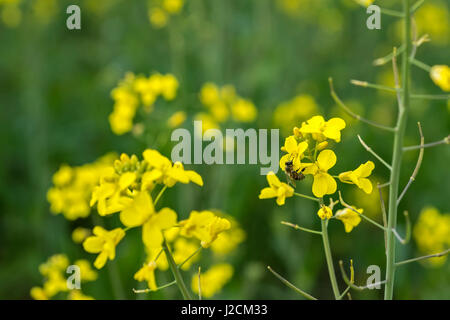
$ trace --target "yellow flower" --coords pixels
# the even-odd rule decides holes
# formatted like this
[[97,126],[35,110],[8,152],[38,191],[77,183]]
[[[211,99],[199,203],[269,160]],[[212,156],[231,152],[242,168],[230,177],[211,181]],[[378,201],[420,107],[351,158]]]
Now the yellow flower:
[[430,76],[434,83],[438,86],[444,91],[449,92],[450,90],[450,68],[446,65],[436,65],[432,67],[430,72]]
[[123,210],[120,214],[120,219],[123,224],[127,227],[134,227],[143,225],[147,221],[151,215],[155,213],[153,202],[149,194],[145,190],[136,195],[129,206]]
[[91,267],[91,266],[90,262],[84,259],[82,259],[75,261],[74,265],[77,265],[80,269],[80,273],[81,281],[94,281],[98,278],[98,273],[94,270]]
[[305,168],[304,174],[311,174],[314,176],[314,180],[312,188],[313,193],[316,197],[321,198],[327,194],[332,194],[336,192],[337,186],[336,182],[332,176],[326,172],[335,165],[336,161],[336,157],[335,153],[331,150],[324,150],[320,152],[316,162],[312,165]]
[[231,107],[233,119],[236,121],[243,122],[251,122],[255,120],[257,116],[257,110],[253,103],[250,101],[245,99],[239,98]]
[[292,161],[294,170],[300,169],[301,161],[303,157],[304,152],[308,149],[308,143],[304,141],[299,143],[298,143],[294,136],[289,136],[285,141],[284,147],[281,149],[289,153],[280,158],[280,168],[285,172],[285,165],[287,161]]
[[164,239],[163,234],[164,230],[168,229],[174,226],[177,221],[177,217],[176,212],[169,208],[162,208],[160,211],[150,216],[143,226],[142,233],[142,238],[145,245],[150,248],[154,247],[159,248],[162,244]]
[[281,132],[286,136],[294,126],[310,117],[314,114],[318,112],[318,106],[315,100],[312,96],[303,94],[299,95],[288,101],[280,103],[276,108],[273,113],[273,119],[275,126],[280,128]]
[[[203,297],[207,298],[211,297],[220,291],[223,287],[231,278],[233,274],[233,267],[229,264],[222,263],[214,266],[204,273],[200,274],[200,279],[201,293]],[[191,282],[192,290],[198,294],[199,290],[199,282],[197,273],[196,275],[193,275]]]
[[89,235],[90,237],[90,230],[82,227],[78,227],[72,231],[72,240],[76,243],[82,243]]
[[[336,213],[336,218],[342,221],[344,225],[345,229],[345,232],[350,233],[354,227],[356,227],[361,221],[361,217],[355,212],[354,211],[347,208],[343,208],[345,209],[338,210]],[[354,207],[353,208],[361,214],[363,213],[363,209],[358,209]]]
[[[173,247],[174,248],[173,253],[173,258],[176,264],[178,265],[186,261],[180,268],[185,271],[189,269],[191,265],[199,259],[199,253],[193,256],[187,261],[186,260],[199,249],[198,245],[185,239],[181,237],[174,242]],[[213,244],[217,242],[215,241]]]
[[231,225],[227,219],[216,216],[213,212],[204,210],[200,212],[196,211],[192,211],[188,219],[180,222],[179,225],[181,226],[180,235],[187,237],[195,237],[201,241],[201,246],[205,248],[209,247],[213,241],[217,239],[218,235],[222,232],[229,229]]
[[183,7],[184,1],[185,0],[164,0],[163,5],[163,7],[168,13],[173,14],[179,13]]
[[39,266],[40,273],[44,276],[46,280],[43,287],[43,291],[35,289],[33,293],[38,298],[42,298],[47,297],[48,299],[52,297],[60,292],[68,291],[66,280],[64,277],[67,268],[69,264],[69,261],[66,255],[62,254],[57,254],[52,256],[44,263]]
[[169,18],[165,11],[158,7],[156,7],[149,10],[149,19],[152,25],[156,28],[162,28],[166,26]]
[[95,226],[93,230],[94,236],[90,236],[83,242],[83,246],[86,251],[90,253],[99,253],[99,254],[94,263],[94,265],[97,269],[101,269],[106,263],[108,259],[112,261],[115,257],[115,249],[117,245],[122,239],[125,235],[125,230],[118,228],[108,231],[99,226]]
[[146,177],[142,178],[149,184],[152,180],[163,183],[168,187],[172,187],[178,182],[186,184],[192,182],[200,186],[203,186],[203,181],[200,175],[194,171],[190,170],[185,170],[181,162],[177,162],[172,165],[171,161],[167,158],[161,155],[157,150],[148,149],[143,152],[143,158],[147,161],[154,172]]
[[48,300],[49,298],[46,294],[43,288],[39,287],[32,287],[30,291],[30,296],[35,300]]
[[375,0],[355,0],[357,3],[366,7],[367,7],[374,3]]
[[161,93],[164,98],[165,99],[169,101],[174,99],[179,85],[178,80],[171,74],[168,74],[161,76],[160,85],[161,83]]
[[354,184],[356,185],[366,193],[371,194],[373,187],[371,181],[366,177],[369,177],[375,167],[374,163],[372,161],[368,161],[365,163],[360,165],[357,169],[353,171],[349,171],[339,174],[339,178],[341,182],[345,183]]
[[173,129],[174,128],[176,128],[183,124],[185,121],[187,116],[185,112],[183,111],[177,111],[179,112],[175,112],[167,121],[168,126]]
[[341,138],[341,134],[340,131],[346,127],[345,121],[340,118],[333,118],[327,121],[326,122],[322,116],[314,116],[305,123],[304,121],[300,129],[299,128],[300,133],[305,134],[311,134],[313,139],[321,142],[327,139],[331,139],[337,141],[335,142],[340,142]]
[[285,197],[292,197],[294,193],[294,189],[287,184],[280,181],[276,175],[272,171],[267,174],[267,180],[270,187],[267,187],[261,190],[259,197],[259,199],[277,198],[276,202],[280,206],[285,204]]
[[72,290],[69,292],[68,299],[71,300],[94,300],[94,298],[90,296],[86,295],[81,292],[81,290]]
[[[418,247],[421,252],[425,254],[432,254],[441,252],[449,248],[450,244],[450,213],[441,214],[435,207],[425,207],[421,212],[413,230],[413,234]],[[442,257],[428,259],[426,263],[429,265],[439,267],[447,260],[447,255]]]
[[211,83],[205,83],[202,87],[200,93],[200,101],[206,106],[211,106],[215,103],[220,100],[220,96],[219,89],[215,84]]
[[245,231],[241,229],[237,221],[231,217],[227,216],[226,217],[230,222],[231,226],[230,229],[225,231],[218,235],[217,239],[213,242],[211,246],[211,250],[217,255],[222,256],[227,254],[234,250],[239,244],[245,240],[246,235]]
[[327,206],[322,205],[320,209],[319,209],[317,213],[318,215],[322,220],[329,219],[333,216],[331,208],[330,208]]
[[157,286],[155,278],[155,274],[154,272],[157,266],[156,262],[155,261],[151,261],[149,262],[144,264],[142,268],[137,271],[134,276],[134,279],[138,281],[147,281],[148,285],[149,288],[153,291],[157,290]]

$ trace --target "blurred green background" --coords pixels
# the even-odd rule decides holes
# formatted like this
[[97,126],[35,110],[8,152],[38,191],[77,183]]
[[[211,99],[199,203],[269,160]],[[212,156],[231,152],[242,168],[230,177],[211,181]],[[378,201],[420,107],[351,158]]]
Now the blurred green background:
[[[359,144],[356,133],[390,162],[392,144],[390,134],[357,123],[339,112],[330,96],[327,78],[332,75],[339,96],[362,116],[390,125],[394,123],[397,109],[395,95],[352,86],[348,80],[357,79],[393,86],[391,64],[374,68],[372,61],[391,52],[393,46],[399,46],[401,31],[396,18],[382,16],[382,30],[368,30],[365,25],[367,16],[364,9],[350,0],[187,0],[179,14],[172,16],[165,27],[157,28],[148,21],[149,1],[94,0],[74,1],[4,1],[0,2],[0,102],[0,299],[28,299],[30,287],[43,283],[37,267],[53,254],[65,252],[72,261],[79,258],[95,259],[71,241],[71,231],[78,225],[91,226],[90,218],[71,222],[50,213],[46,197],[53,173],[64,163],[75,166],[91,162],[110,151],[140,154],[150,144],[131,135],[115,136],[107,121],[113,105],[110,92],[127,71],[148,75],[152,72],[173,73],[181,83],[177,97],[171,104],[159,106],[169,111],[183,110],[188,113],[187,128],[191,127],[192,117],[203,108],[197,95],[205,82],[234,85],[239,95],[251,100],[258,109],[258,119],[247,126],[258,128],[279,128],[273,116],[276,106],[302,93],[314,98],[322,115],[344,117],[348,124],[341,143],[334,148],[339,159],[334,172],[349,170],[372,158]],[[280,225],[282,220],[317,229],[320,225],[315,206],[306,200],[290,198],[285,206],[278,207],[273,200],[258,200],[258,193],[267,183],[258,166],[191,165],[205,180],[205,187],[177,186],[165,195],[164,202],[185,217],[193,209],[215,208],[234,216],[248,235],[230,259],[236,270],[233,279],[215,299],[298,299],[298,295],[283,285],[266,270],[268,264],[303,290],[322,298],[333,298],[320,238]],[[443,213],[450,211],[448,197],[450,186],[449,171],[450,149],[443,146],[426,150],[423,164],[417,179],[402,202],[400,210],[409,210],[414,224],[424,206],[433,205]],[[341,223],[334,221],[329,226],[334,261],[354,259],[357,284],[364,284],[368,265],[381,265],[383,278],[385,261],[383,233],[363,221],[351,234],[345,234]],[[410,264],[397,271],[395,297],[401,299],[450,299],[450,268],[448,262],[438,268],[420,264]],[[428,33],[433,41],[422,46],[416,57],[429,64],[448,64],[450,35],[449,2],[445,0],[429,0],[417,17],[419,35]],[[449,106],[445,100],[414,100],[405,143],[411,145],[419,143],[416,122],[421,121],[427,143],[448,136],[450,125]],[[128,240],[118,247],[117,266],[126,298],[137,298],[130,289],[138,287],[133,277],[144,254]],[[371,198],[352,186],[343,186],[346,201],[364,208],[369,216],[381,222],[376,191]],[[115,298],[107,270],[102,270],[97,282],[86,284],[84,292],[99,299]],[[418,93],[442,94],[425,71],[413,69],[413,90]],[[82,29],[70,31],[66,27],[66,7],[73,3],[80,5]],[[415,165],[417,152],[405,153],[401,184],[405,184]],[[413,240],[408,246],[398,246],[398,259],[420,255]],[[180,297],[174,286],[144,297],[156,299]],[[354,299],[382,298],[382,289],[351,293]],[[372,182],[386,182],[387,171],[374,160],[376,166]],[[170,155],[171,145],[168,137],[158,148],[166,156]],[[399,8],[400,1],[380,1],[376,4]],[[281,145],[291,128],[282,128]],[[404,233],[404,220],[399,216],[399,230]],[[303,183],[299,191],[311,192]],[[140,237],[137,232],[130,235],[131,239]],[[345,285],[337,273],[341,288]]]

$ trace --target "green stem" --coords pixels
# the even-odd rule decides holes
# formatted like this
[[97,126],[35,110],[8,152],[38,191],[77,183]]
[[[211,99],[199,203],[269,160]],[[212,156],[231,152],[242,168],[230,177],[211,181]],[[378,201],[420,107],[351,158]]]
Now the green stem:
[[337,300],[340,298],[340,294],[336,278],[330,247],[327,228],[328,222],[328,220],[324,219],[325,220],[321,220],[322,228],[322,235],[324,248],[330,279],[331,282],[334,295]]
[[294,193],[294,195],[300,197],[308,199],[314,201],[319,202],[319,199],[314,197],[305,195],[300,193]]
[[402,104],[399,110],[399,116],[397,122],[397,129],[395,133],[394,140],[391,176],[390,180],[389,200],[388,219],[387,250],[386,277],[386,283],[384,297],[387,301],[393,299],[393,294],[395,271],[395,244],[396,246],[395,236],[393,231],[396,227],[397,215],[397,205],[399,182],[400,173],[403,149],[403,140],[406,127],[407,117],[410,101],[410,72],[411,62],[409,58],[411,50],[411,19],[410,15],[411,7],[410,0],[403,0],[403,8],[405,17],[404,22],[404,38],[405,50],[402,59],[402,81],[403,85],[402,96]]
[[163,249],[166,255],[169,266],[175,279],[177,285],[185,301],[186,300],[193,300],[188,290],[180,272],[175,262],[165,239],[164,238],[163,245]]

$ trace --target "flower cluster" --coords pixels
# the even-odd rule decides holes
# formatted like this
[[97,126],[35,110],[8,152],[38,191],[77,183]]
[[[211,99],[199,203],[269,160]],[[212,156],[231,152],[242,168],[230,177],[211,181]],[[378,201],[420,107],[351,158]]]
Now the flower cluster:
[[207,108],[208,112],[202,112],[196,115],[196,120],[203,120],[203,128],[205,131],[212,128],[218,128],[220,123],[226,122],[230,117],[237,122],[251,122],[255,120],[257,116],[257,110],[252,102],[239,96],[236,92],[235,88],[231,85],[226,85],[219,87],[212,83],[205,83],[202,87],[199,95],[201,103]]
[[171,16],[180,13],[183,8],[184,4],[184,0],[149,0],[149,9],[148,14],[150,22],[155,28],[162,28],[166,26]]
[[62,213],[67,219],[72,220],[87,217],[90,213],[89,201],[94,188],[98,183],[101,177],[117,156],[114,154],[107,154],[95,162],[76,167],[71,167],[67,165],[62,165],[59,169],[53,176],[53,186],[47,191],[47,198],[50,204],[51,213],[58,214]]
[[[448,213],[441,214],[435,207],[426,207],[421,212],[418,220],[413,229],[413,234],[419,250],[425,254],[434,254],[448,249],[450,245],[450,214]],[[440,266],[445,262],[447,257],[441,257],[427,260],[427,263],[434,266]]]
[[[309,175],[313,177],[312,192],[322,204],[324,196],[334,194],[337,190],[336,176],[332,175],[328,171],[336,165],[337,157],[333,150],[329,149],[330,142],[339,143],[341,140],[341,132],[346,126],[345,121],[340,118],[333,118],[327,121],[321,116],[314,116],[301,124],[300,128],[294,127],[293,134],[285,139],[285,143],[281,150],[287,153],[280,158],[280,168],[286,172],[288,182],[295,182],[290,175],[293,172],[307,176]],[[373,187],[371,182],[368,178],[371,174],[375,166],[372,161],[368,161],[354,170],[341,173],[338,177],[341,182],[350,184],[354,184],[368,194],[372,192]],[[280,181],[272,171],[267,176],[269,187],[262,190],[259,196],[260,199],[277,198],[277,205],[284,205],[286,197],[292,197],[294,194],[294,188],[289,185]],[[329,219],[333,216],[330,208],[322,205],[317,214],[322,219]],[[351,223],[357,226],[356,219],[352,218],[343,220],[346,227],[346,231],[349,232]],[[341,218],[352,214],[348,212],[340,215]],[[288,163],[289,172],[285,171]]]
[[298,123],[300,123],[319,111],[319,108],[315,100],[311,95],[301,94],[288,101],[283,102],[278,105],[275,109],[273,115],[273,120],[275,127],[280,128],[281,132],[286,134]]
[[160,95],[167,101],[173,100],[176,96],[179,84],[177,79],[171,74],[162,75],[156,72],[148,77],[140,75],[137,76],[132,73],[127,73],[125,77],[120,82],[118,86],[112,90],[111,94],[114,101],[114,106],[113,111],[109,116],[109,120],[112,131],[117,135],[121,135],[132,130],[133,126],[133,120],[137,112],[138,108],[142,105],[144,112],[148,113],[153,112],[154,104]]
[[[65,275],[66,275],[66,270],[69,265],[69,259],[63,254],[57,254],[52,256],[44,263],[39,266],[39,270],[41,274],[45,279],[44,283],[42,287],[34,287],[30,290],[30,294],[33,299],[40,300],[47,300],[55,297],[59,297],[58,293],[68,293],[67,298],[71,300],[90,300],[94,298],[83,294],[80,289],[69,289]],[[80,273],[80,282],[87,282],[97,280],[97,272],[92,269],[90,263],[86,260],[78,260],[73,264],[79,267]]]

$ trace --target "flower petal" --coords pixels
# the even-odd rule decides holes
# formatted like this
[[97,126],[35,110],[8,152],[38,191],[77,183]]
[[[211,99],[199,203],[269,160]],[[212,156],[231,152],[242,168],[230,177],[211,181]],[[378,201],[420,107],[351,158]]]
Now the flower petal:
[[317,163],[318,163],[320,169],[324,171],[327,171],[335,165],[337,159],[335,153],[331,150],[322,150],[317,159]]

